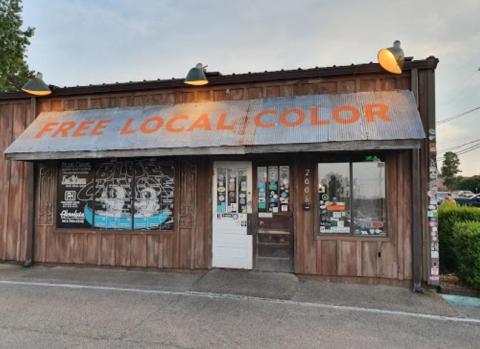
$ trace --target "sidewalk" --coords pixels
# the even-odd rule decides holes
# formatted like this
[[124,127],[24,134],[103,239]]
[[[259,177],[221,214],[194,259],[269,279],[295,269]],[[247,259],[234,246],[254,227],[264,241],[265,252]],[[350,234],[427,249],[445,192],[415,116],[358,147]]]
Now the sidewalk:
[[312,277],[297,276],[293,274],[215,269],[207,272],[178,272],[134,271],[130,270],[56,266],[37,266],[30,268],[0,263],[0,282],[8,281],[82,285],[134,289],[180,292],[196,292],[245,296],[338,306],[344,306],[456,317],[473,317],[480,318],[480,312],[451,304],[433,291],[422,294],[412,293],[409,289],[386,286],[349,284],[320,281]]

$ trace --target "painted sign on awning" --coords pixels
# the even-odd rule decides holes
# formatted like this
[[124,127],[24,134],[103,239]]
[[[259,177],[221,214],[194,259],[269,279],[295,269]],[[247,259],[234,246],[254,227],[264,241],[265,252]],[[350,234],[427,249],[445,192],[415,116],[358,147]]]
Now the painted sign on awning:
[[110,155],[127,156],[130,150],[145,150],[150,155],[172,155],[191,154],[223,154],[240,147],[338,142],[424,139],[425,136],[414,98],[410,91],[385,91],[345,94],[316,95],[235,101],[223,101],[152,106],[41,113],[38,117],[5,152],[8,159],[33,160],[63,158],[90,158]]

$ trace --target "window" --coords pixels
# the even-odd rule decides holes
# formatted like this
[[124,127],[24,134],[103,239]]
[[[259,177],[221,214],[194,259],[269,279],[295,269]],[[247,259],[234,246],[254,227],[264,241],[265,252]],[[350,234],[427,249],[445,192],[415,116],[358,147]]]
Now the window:
[[385,227],[386,223],[385,194],[385,163],[375,156],[366,157],[374,161],[338,162],[327,162],[318,164],[318,198],[320,235],[334,234],[363,236],[386,236]]
[[258,212],[269,212],[276,213],[289,211],[289,166],[257,166],[257,173],[258,205]]
[[139,160],[109,160],[97,162],[75,161],[65,161],[60,164],[59,172],[57,212],[57,228],[91,228],[125,230],[154,230],[163,231],[174,230],[174,179],[175,175],[173,163],[151,159],[141,159]]
[[350,234],[350,223],[351,219],[350,208],[350,168],[349,163],[324,163],[318,165],[318,187],[320,218],[320,232],[325,234],[330,233]]

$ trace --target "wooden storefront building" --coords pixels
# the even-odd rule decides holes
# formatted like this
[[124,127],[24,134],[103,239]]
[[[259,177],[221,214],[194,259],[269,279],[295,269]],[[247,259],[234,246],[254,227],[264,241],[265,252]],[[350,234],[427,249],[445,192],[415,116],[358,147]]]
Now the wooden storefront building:
[[164,269],[190,269],[235,268],[291,272],[340,279],[410,285],[435,280],[436,255],[432,260],[433,240],[429,187],[435,127],[434,73],[438,60],[431,58],[407,61],[402,75],[390,75],[374,63],[348,66],[227,75],[207,73],[209,84],[201,87],[187,86],[179,79],[54,88],[52,95],[34,99],[21,92],[0,94],[0,150],[6,155],[0,159],[0,260],[7,261]]

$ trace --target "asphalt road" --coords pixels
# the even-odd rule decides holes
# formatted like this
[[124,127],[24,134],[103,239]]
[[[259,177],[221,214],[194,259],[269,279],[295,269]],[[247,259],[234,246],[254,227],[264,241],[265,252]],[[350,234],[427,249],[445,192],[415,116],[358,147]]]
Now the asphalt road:
[[63,287],[49,287],[30,285],[0,284],[0,348],[202,348],[450,348],[480,348],[480,324],[407,316],[399,314],[380,314],[354,310],[321,308],[305,304],[275,302],[263,299],[242,298],[242,296],[212,297],[192,294],[128,292],[109,289],[74,289]]

